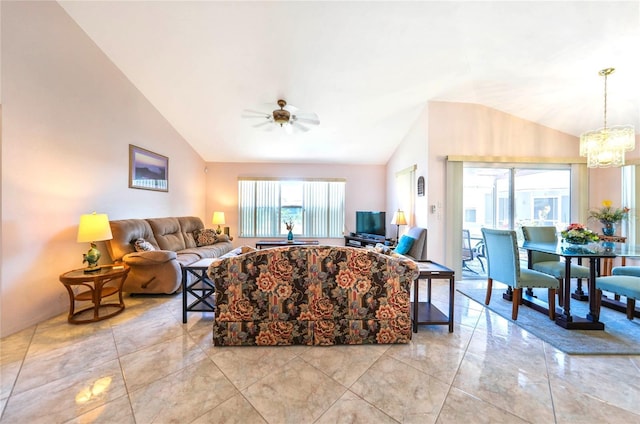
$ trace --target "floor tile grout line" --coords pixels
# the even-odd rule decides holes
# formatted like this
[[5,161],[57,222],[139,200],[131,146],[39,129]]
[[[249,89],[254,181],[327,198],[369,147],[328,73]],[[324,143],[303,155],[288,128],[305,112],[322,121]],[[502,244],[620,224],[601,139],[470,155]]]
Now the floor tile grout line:
[[[479,315],[478,320],[469,339],[462,358],[459,364],[446,395],[444,404],[451,393],[451,390],[455,388],[463,393],[491,406],[519,419],[528,422],[529,420],[519,415],[491,402],[485,400],[460,388],[455,386],[455,381],[463,362],[468,354],[474,355],[474,353],[468,351],[469,346],[473,338],[477,331],[482,331],[477,329],[481,315],[494,314],[489,309],[483,306],[483,310]],[[442,407],[437,417],[439,417],[442,412]],[[554,417],[555,419],[555,412]]]
[[471,334],[467,341],[466,345],[463,351],[462,356],[459,362],[456,370],[450,383],[449,383],[447,392],[444,398],[443,402],[437,415],[435,421],[436,423],[439,420],[447,400],[451,394],[453,388],[461,390],[454,386],[457,376],[468,352],[469,346],[476,332],[480,317],[484,313],[486,308],[483,307],[483,311],[479,314],[474,326],[473,327]]
[[549,355],[551,355],[551,352],[548,352],[548,346],[555,350],[555,347],[543,341],[543,349],[545,365],[545,369],[547,377],[548,388],[551,401],[551,405],[554,419],[554,423],[557,424],[558,422],[558,418],[556,413],[555,402],[552,386],[550,369],[548,359],[549,361]]
[[0,422],[1,422],[6,412],[12,397],[13,397],[15,388],[21,373],[28,353],[36,333],[37,328],[39,324],[33,325],[33,330],[30,337],[29,336],[29,341],[20,360],[20,365],[18,371],[14,380],[11,386],[11,388],[5,402],[4,406],[0,415]]
[[114,344],[116,351],[118,363],[120,370],[121,375],[125,389],[128,402],[132,418],[133,418],[134,422],[137,422],[132,402],[130,389],[126,379],[125,373],[122,364],[121,360],[121,356],[115,336],[114,327],[110,325],[111,332],[113,339]]

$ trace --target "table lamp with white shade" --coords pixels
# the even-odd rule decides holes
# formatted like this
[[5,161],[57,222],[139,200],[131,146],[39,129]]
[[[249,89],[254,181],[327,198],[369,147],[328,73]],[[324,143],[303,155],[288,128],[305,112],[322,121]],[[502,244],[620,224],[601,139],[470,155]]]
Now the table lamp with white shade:
[[398,240],[399,236],[399,227],[402,225],[407,225],[407,223],[404,212],[402,210],[398,209],[394,214],[392,218],[391,224],[393,225],[397,225],[397,230],[396,241]]
[[221,225],[225,225],[225,217],[224,212],[217,211],[213,213],[212,224],[217,226],[216,230],[216,234],[221,234],[222,230]]
[[97,248],[95,242],[113,239],[107,214],[98,214],[94,212],[91,214],[85,214],[81,215],[78,229],[77,242],[89,242],[91,247],[87,253],[83,255],[83,262],[89,263],[84,272],[93,272],[101,270],[98,263],[102,253]]

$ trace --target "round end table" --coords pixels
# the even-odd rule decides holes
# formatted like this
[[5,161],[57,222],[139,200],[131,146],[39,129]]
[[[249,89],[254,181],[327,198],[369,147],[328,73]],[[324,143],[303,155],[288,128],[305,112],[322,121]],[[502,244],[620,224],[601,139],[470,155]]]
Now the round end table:
[[[60,275],[59,279],[68,291],[70,303],[70,308],[68,318],[68,323],[78,324],[94,322],[109,318],[122,312],[125,307],[122,292],[123,284],[130,269],[127,265],[108,265],[101,266],[99,270],[91,272],[85,272],[85,268],[69,271]],[[91,301],[94,305],[78,311],[75,310],[75,301]],[[102,303],[102,299],[118,293],[119,303]],[[81,319],[75,318],[80,314],[89,310],[94,310],[93,318]],[[101,311],[109,307],[113,307],[118,308],[113,312],[101,315]],[[72,288],[79,287],[88,289],[75,294]]]

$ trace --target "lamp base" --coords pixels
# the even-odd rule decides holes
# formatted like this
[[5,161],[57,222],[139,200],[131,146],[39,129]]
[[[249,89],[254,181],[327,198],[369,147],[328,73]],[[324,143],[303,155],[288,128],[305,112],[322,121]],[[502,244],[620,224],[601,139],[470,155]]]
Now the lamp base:
[[91,247],[87,253],[83,255],[83,263],[87,263],[88,265],[84,272],[87,273],[92,272],[96,272],[100,270],[100,266],[98,264],[99,258],[100,260],[101,255],[100,251],[96,248],[96,244],[92,242]]
[[91,273],[98,272],[101,270],[101,266],[97,265],[93,267],[88,267],[84,269],[84,273]]

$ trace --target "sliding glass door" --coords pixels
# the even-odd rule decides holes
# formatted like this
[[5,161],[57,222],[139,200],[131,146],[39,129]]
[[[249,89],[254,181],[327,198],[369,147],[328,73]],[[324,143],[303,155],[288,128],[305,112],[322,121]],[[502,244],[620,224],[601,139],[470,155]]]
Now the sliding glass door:
[[570,215],[571,172],[570,167],[528,167],[519,165],[515,167],[497,167],[489,165],[465,164],[463,175],[463,229],[469,229],[472,237],[481,237],[480,228],[484,227],[506,229],[518,229],[524,225],[554,225],[559,231],[570,223]]

